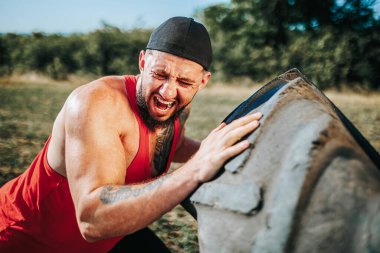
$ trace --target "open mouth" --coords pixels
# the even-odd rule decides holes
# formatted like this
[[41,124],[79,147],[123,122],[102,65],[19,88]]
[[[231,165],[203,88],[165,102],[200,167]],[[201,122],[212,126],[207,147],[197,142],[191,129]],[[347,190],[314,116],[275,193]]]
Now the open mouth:
[[157,108],[164,111],[168,110],[173,107],[173,106],[175,102],[170,102],[163,100],[160,98],[156,96],[154,98],[154,103]]

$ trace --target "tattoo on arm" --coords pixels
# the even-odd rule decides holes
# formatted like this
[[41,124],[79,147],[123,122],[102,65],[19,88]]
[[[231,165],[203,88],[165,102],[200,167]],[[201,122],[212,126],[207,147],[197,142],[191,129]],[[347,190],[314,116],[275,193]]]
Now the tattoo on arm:
[[162,183],[168,178],[172,175],[170,174],[160,177],[153,181],[144,185],[139,186],[137,185],[129,185],[115,186],[107,185],[102,188],[100,195],[100,200],[105,204],[109,204],[116,203],[120,201],[138,197],[148,192],[153,191],[159,188]]

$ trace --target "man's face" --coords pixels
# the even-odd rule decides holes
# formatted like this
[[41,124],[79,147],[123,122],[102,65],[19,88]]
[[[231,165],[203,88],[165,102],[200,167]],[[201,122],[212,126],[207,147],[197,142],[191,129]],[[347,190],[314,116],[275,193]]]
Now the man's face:
[[137,86],[137,99],[139,107],[143,117],[151,128],[164,125],[175,117],[190,103],[197,92],[206,85],[211,75],[210,72],[204,71],[202,66],[192,61],[170,54],[158,51],[149,50],[146,54],[143,50],[140,54],[139,65],[141,74]]

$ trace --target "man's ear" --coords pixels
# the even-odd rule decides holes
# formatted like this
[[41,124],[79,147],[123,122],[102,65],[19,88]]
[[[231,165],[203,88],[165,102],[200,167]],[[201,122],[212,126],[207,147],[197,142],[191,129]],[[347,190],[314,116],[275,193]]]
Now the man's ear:
[[202,78],[201,85],[200,84],[199,89],[203,89],[207,84],[211,77],[211,72],[207,71],[204,72],[206,73],[204,73]]
[[140,73],[142,73],[144,69],[145,61],[145,51],[143,50],[141,50],[139,56],[139,67]]

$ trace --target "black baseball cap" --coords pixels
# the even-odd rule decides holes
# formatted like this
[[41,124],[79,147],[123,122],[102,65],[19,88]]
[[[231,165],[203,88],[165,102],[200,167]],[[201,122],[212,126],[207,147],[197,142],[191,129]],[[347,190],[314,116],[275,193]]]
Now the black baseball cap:
[[146,49],[150,49],[165,52],[191,60],[199,64],[204,67],[204,69],[208,70],[211,64],[212,58],[212,50],[210,38],[207,30],[202,24],[195,21],[191,18],[183,17],[174,17],[169,19],[156,28],[151,35],[148,43]]

